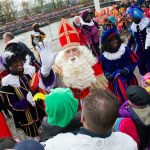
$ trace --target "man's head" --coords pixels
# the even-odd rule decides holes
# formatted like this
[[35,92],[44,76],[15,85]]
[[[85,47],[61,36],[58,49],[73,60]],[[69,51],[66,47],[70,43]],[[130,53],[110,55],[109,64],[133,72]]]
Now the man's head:
[[80,24],[80,20],[79,16],[75,16],[74,19],[73,19],[76,24]]
[[13,39],[14,39],[14,35],[10,32],[6,32],[3,36],[3,38],[5,42],[6,43],[7,43]]
[[81,118],[81,122],[82,122],[84,127],[90,131],[96,134],[102,134],[100,135],[108,134],[111,130],[116,120],[117,119],[119,106],[117,97],[112,93],[104,89],[100,89],[102,88],[98,89],[93,89],[91,92],[84,101],[83,106],[82,114]]
[[36,149],[40,150],[44,150],[44,148],[39,142],[29,139],[25,140],[24,140],[19,143],[16,144],[13,148],[13,149],[20,150],[38,150]]
[[143,4],[141,7],[142,10],[144,11],[146,8],[147,7]]
[[131,0],[131,5],[135,5],[135,0]]
[[78,57],[79,57],[80,53],[80,52],[77,46],[70,46],[72,47],[68,47],[65,51],[64,54],[67,60],[71,59],[69,60],[74,61],[75,61],[75,58]]
[[3,150],[8,149],[12,149],[15,145],[17,142],[11,138],[7,137],[9,138],[0,138],[0,149]]
[[[63,81],[67,88],[68,87],[76,88],[80,89],[84,89],[90,86],[91,86],[92,83],[95,83],[96,79],[93,73],[94,73],[92,67],[93,66],[96,64],[96,61],[92,53],[84,46],[71,46],[73,47],[68,47],[66,50],[60,51],[56,57],[55,62],[55,64],[59,66],[62,69],[63,73]],[[86,72],[86,78],[84,78],[85,74]]]

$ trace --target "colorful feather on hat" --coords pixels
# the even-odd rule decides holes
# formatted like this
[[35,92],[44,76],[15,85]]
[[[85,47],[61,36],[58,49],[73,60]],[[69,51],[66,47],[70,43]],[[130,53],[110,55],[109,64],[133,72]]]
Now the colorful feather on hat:
[[127,9],[126,14],[129,14],[130,16],[130,17],[142,19],[144,16],[145,18],[145,16],[142,9],[140,7],[136,6],[130,6],[128,10]]
[[13,53],[8,51],[4,51],[6,52],[2,53],[2,57],[1,55],[3,62],[3,64],[7,64],[6,60],[7,62],[7,58],[8,59],[12,57]]

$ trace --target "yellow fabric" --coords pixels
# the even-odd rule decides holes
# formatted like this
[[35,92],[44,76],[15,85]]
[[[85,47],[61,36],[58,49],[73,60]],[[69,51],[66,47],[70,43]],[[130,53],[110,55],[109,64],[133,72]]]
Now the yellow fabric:
[[41,93],[37,93],[35,96],[34,94],[33,101],[38,101],[38,99],[46,100],[45,99],[45,95]]

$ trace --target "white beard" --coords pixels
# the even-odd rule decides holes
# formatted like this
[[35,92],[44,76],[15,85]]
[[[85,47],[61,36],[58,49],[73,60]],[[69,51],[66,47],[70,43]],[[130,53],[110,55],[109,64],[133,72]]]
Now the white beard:
[[69,60],[66,60],[65,55],[64,57],[64,52],[57,55],[55,62],[61,68],[63,72],[63,82],[66,87],[76,88],[82,90],[83,90],[89,87],[94,83],[96,82],[96,78],[93,71],[92,66],[95,65],[96,61],[94,57],[90,51],[85,47],[83,46],[79,46],[80,55],[79,57],[75,56],[72,57],[75,58],[75,61],[71,61],[72,58],[70,56]]

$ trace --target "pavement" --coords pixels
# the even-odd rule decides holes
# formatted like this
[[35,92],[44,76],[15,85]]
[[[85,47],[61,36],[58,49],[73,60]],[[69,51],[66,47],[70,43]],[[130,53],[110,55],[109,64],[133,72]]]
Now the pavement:
[[[12,119],[9,120],[6,116],[6,121],[9,128],[11,132],[14,139],[18,139],[22,141],[22,140],[27,139],[33,139],[33,138],[26,136],[23,131],[20,130],[16,131],[15,124],[14,125],[14,120]],[[53,52],[60,52],[58,51],[62,50],[60,43],[58,39],[57,39],[53,41],[52,40],[52,44]],[[138,80],[140,86],[141,83],[140,81],[141,79],[141,74],[140,76],[139,71],[137,67],[135,70],[135,74]],[[123,37],[125,41],[125,43],[127,43],[127,39],[125,35],[121,37]],[[37,58],[37,54],[35,50],[31,49],[34,53],[36,56]]]

